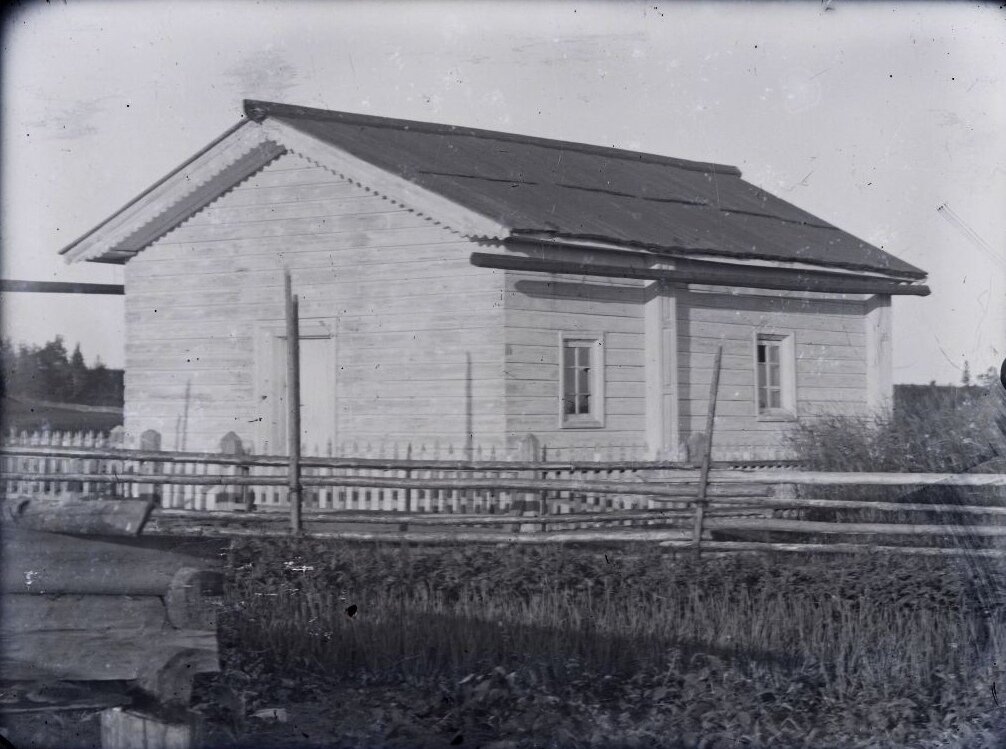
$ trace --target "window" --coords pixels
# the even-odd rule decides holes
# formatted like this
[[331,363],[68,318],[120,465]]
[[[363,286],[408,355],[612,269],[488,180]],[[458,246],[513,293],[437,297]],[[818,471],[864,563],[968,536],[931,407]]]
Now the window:
[[755,342],[755,388],[756,412],[760,417],[775,418],[793,418],[796,414],[795,379],[792,335],[776,334],[757,334]]
[[563,334],[561,338],[561,355],[560,359],[561,373],[560,385],[561,423],[562,427],[603,427],[604,382],[603,337],[596,335],[591,336]]

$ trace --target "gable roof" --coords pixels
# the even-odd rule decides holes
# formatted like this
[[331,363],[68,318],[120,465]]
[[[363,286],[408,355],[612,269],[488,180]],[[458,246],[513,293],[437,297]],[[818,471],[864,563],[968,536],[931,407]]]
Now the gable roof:
[[657,250],[700,252],[724,256],[810,263],[923,277],[925,272],[744,181],[737,167],[689,161],[618,149],[460,127],[382,118],[247,100],[244,111],[252,120],[276,119],[492,219],[518,233],[533,233],[574,240],[600,240]]
[[[807,264],[888,274],[904,278],[924,278],[925,272],[744,181],[738,168],[610,148],[454,126],[361,115],[258,101],[244,101],[245,114],[250,121],[264,126],[259,145],[246,144],[231,171],[243,174],[281,151],[321,147],[342,163],[371,165],[392,180],[385,186],[393,198],[396,187],[410,189],[429,216],[469,235],[503,239],[519,237],[602,242],[663,254],[715,256]],[[94,240],[130,206],[62,251],[68,255],[117,262],[127,260],[173,221],[176,225],[214,198],[210,194],[192,198],[194,180],[179,169],[148,192],[175,178],[190,189],[182,208],[160,209],[159,218],[145,217],[147,230],[132,233],[125,245]],[[473,217],[473,221],[452,221],[461,214],[454,207]]]

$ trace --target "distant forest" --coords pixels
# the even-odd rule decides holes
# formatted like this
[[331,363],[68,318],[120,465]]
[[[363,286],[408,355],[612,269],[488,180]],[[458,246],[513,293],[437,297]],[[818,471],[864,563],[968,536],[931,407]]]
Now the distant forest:
[[0,397],[97,406],[123,406],[123,370],[107,368],[99,359],[93,366],[87,366],[78,343],[72,353],[68,353],[62,337],[58,336],[42,346],[21,344],[16,345],[7,339],[0,341]]

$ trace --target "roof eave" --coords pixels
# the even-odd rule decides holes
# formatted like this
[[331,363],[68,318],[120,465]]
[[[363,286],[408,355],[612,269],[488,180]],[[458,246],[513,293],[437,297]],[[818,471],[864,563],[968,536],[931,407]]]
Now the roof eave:
[[913,270],[898,270],[886,269],[866,264],[786,261],[767,253],[748,252],[744,253],[734,253],[701,247],[689,247],[673,245],[655,245],[647,243],[616,240],[600,236],[570,235],[538,230],[513,229],[510,240],[553,243],[571,247],[586,247],[626,251],[640,251],[656,255],[683,258],[698,258],[728,262],[741,263],[748,261],[777,263],[781,266],[790,267],[802,266],[823,270],[864,272],[900,281],[924,281],[928,276],[927,272],[900,261]]
[[258,170],[285,150],[283,146],[269,140],[259,124],[243,121],[225,133],[95,227],[62,249],[60,253],[70,263],[84,260],[122,264],[142,249],[189,217],[219,195],[220,191]]

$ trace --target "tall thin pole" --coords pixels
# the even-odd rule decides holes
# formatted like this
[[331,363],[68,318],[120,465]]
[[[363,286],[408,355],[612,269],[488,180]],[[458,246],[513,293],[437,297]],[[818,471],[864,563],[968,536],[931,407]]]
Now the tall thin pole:
[[291,532],[296,535],[302,532],[301,504],[302,500],[300,467],[300,439],[301,435],[300,414],[299,308],[299,298],[292,294],[291,276],[289,270],[284,270],[284,279],[287,350],[287,360],[288,454],[289,458],[288,481],[288,494],[290,505]]
[[708,480],[711,463],[711,455],[717,396],[722,356],[722,346],[719,346],[715,354],[708,406],[705,432],[706,436],[703,452],[697,496],[695,503],[695,515],[693,537],[693,546],[696,559],[700,555],[704,518],[704,513],[707,502],[707,494]]

